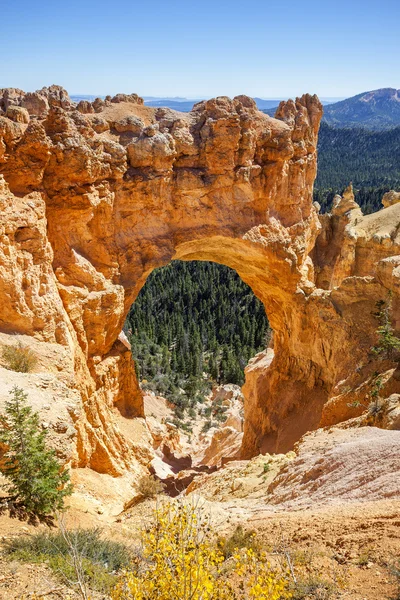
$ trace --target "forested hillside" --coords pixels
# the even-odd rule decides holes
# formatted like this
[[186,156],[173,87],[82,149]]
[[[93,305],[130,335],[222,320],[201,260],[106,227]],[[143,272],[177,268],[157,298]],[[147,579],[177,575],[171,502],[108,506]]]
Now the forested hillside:
[[383,194],[390,189],[400,189],[400,127],[385,131],[369,131],[359,128],[335,128],[322,122],[320,130],[318,148],[318,170],[314,193],[314,199],[320,203],[323,213],[330,207],[334,194],[342,192],[349,182],[353,182],[356,198],[365,213],[373,212],[382,208],[381,201]]
[[177,407],[177,416],[183,418],[185,409],[194,409],[197,402],[201,402],[213,382],[242,384],[244,380],[243,370],[249,359],[266,346],[266,337],[269,333],[268,323],[262,303],[256,298],[251,290],[234,271],[222,265],[206,262],[188,262],[174,261],[167,266],[159,269],[151,274],[130,311],[125,326],[138,370],[139,377],[145,386],[170,399]]

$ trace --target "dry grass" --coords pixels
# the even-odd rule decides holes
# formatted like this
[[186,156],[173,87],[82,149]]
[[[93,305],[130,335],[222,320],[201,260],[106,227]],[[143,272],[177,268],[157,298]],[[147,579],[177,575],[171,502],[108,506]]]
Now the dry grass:
[[37,363],[37,358],[34,352],[20,342],[15,346],[4,346],[2,353],[2,357],[5,363],[6,368],[16,372],[27,373],[33,370]]
[[165,485],[157,479],[152,475],[143,475],[138,481],[136,486],[139,493],[145,498],[154,498],[159,494],[163,492]]

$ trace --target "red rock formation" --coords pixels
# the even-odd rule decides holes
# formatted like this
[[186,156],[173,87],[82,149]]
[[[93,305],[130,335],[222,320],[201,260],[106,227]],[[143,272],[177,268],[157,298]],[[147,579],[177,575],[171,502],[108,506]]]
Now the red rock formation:
[[[34,250],[30,248],[31,229],[16,235],[4,232],[0,246],[10,244],[23,261],[3,258],[0,314],[3,331],[17,331],[68,346],[75,359],[76,384],[81,392],[85,417],[78,420],[78,464],[116,475],[130,464],[130,444],[110,419],[115,406],[127,417],[143,416],[143,405],[128,348],[118,340],[127,312],[152,270],[174,259],[217,261],[235,269],[265,305],[274,333],[274,357],[269,367],[254,369],[246,384],[246,421],[242,454],[249,456],[260,451],[287,451],[305,431],[317,427],[333,388],[365,356],[373,338],[374,324],[370,309],[392,284],[391,274],[380,279],[374,262],[396,253],[395,244],[375,242],[358,234],[357,251],[353,253],[350,233],[343,234],[343,225],[332,226],[343,217],[337,214],[322,221],[324,243],[314,243],[322,227],[311,198],[316,169],[316,143],[322,107],[315,95],[280,104],[276,120],[258,111],[252,99],[242,95],[232,100],[222,97],[200,103],[188,114],[146,107],[137,95],[120,95],[75,107],[63,89],[53,85],[30,96],[19,90],[0,90],[0,106],[8,112],[13,105],[25,107],[31,116],[28,124],[18,111],[0,118],[0,170],[14,197],[3,183],[2,196],[13,204],[26,203],[33,218],[37,210],[29,205],[34,197],[48,221],[39,245],[46,251],[46,300],[40,290],[27,319],[18,308],[19,297],[27,296],[24,259],[36,264]],[[346,238],[345,269],[340,251],[328,253],[329,239],[336,243],[337,231]],[[38,267],[30,285],[39,289],[43,278]],[[376,245],[376,253],[363,254],[363,243]],[[318,273],[315,280],[312,250]],[[10,296],[7,285],[15,288]],[[323,278],[323,289],[316,287]],[[398,205],[385,210],[397,211]]]

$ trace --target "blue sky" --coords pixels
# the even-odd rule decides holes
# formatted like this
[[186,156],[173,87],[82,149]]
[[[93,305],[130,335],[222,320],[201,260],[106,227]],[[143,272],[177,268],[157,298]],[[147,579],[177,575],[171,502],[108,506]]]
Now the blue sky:
[[143,0],[138,1],[48,0],[0,0],[1,46],[0,87],[20,87],[28,92],[53,83],[63,85],[70,93],[107,94],[135,92],[141,95],[202,97],[206,96],[246,94],[263,97],[287,97],[309,92],[325,97],[343,97],[381,87],[400,87],[400,45],[398,35],[400,16],[400,0],[317,0],[245,0],[241,2],[222,0]]

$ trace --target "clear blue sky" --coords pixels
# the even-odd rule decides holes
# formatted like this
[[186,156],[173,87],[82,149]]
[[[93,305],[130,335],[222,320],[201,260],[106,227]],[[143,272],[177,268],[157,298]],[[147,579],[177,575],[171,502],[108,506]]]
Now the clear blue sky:
[[222,0],[128,0],[62,0],[0,0],[1,43],[0,87],[18,87],[30,91],[55,83],[62,85],[71,93],[102,94],[121,92],[135,92],[141,95],[197,97],[244,94],[265,97],[286,97],[308,92],[317,93],[323,97],[342,97],[381,87],[400,87],[400,44],[399,40],[400,0],[245,0],[241,2]]

